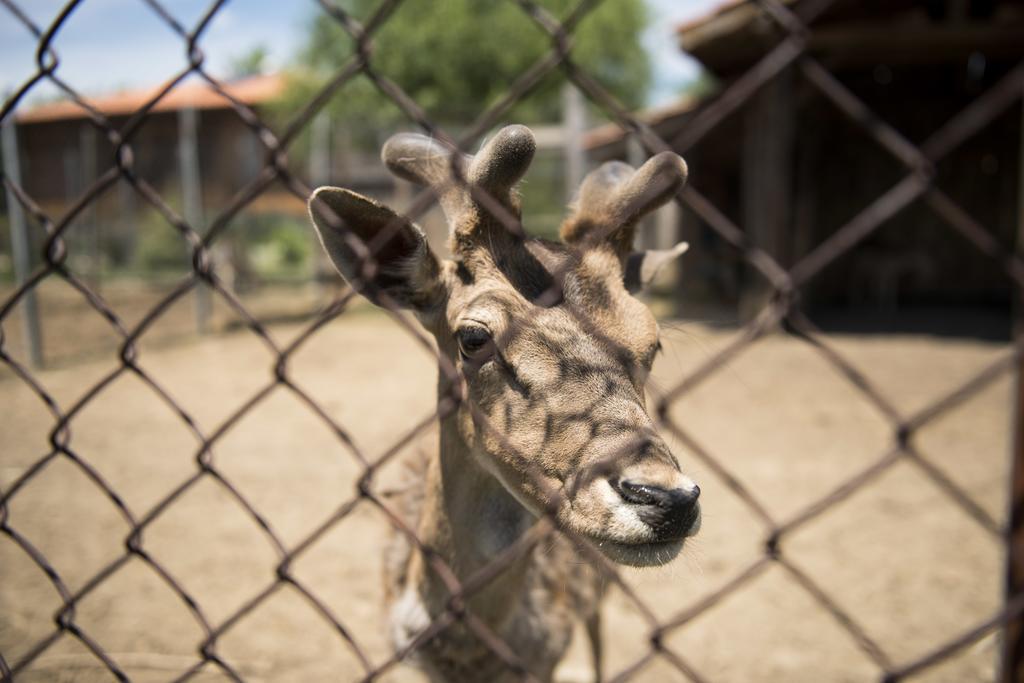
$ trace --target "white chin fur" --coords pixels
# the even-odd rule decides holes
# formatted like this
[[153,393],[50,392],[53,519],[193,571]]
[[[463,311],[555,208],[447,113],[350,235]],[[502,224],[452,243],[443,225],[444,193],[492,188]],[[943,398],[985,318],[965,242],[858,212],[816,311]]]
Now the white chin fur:
[[684,544],[684,539],[666,542],[634,544],[627,544],[605,539],[603,540],[593,539],[592,541],[597,548],[610,559],[619,564],[637,567],[651,567],[664,565],[673,560],[680,552]]

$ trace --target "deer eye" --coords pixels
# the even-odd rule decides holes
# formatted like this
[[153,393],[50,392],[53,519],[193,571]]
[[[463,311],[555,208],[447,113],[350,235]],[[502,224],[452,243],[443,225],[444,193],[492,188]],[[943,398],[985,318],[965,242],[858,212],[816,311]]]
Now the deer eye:
[[493,347],[491,335],[485,328],[476,326],[462,328],[457,331],[456,336],[459,347],[460,353],[465,360],[480,360],[489,353]]

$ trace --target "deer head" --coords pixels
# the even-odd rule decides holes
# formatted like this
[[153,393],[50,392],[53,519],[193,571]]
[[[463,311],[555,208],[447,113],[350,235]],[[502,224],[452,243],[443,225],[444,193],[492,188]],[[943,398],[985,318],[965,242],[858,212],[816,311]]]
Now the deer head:
[[613,560],[639,566],[669,561],[699,527],[698,487],[681,473],[678,462],[655,429],[645,407],[645,380],[660,346],[658,324],[646,305],[631,295],[648,283],[660,267],[686,249],[685,243],[664,252],[630,252],[638,219],[670,199],[686,180],[686,164],[672,152],[655,155],[638,170],[618,161],[604,165],[585,178],[559,243],[531,238],[507,224],[518,224],[520,206],[515,188],[532,160],[536,145],[530,129],[511,125],[498,132],[475,156],[467,156],[433,139],[413,134],[398,134],[384,145],[382,160],[395,175],[433,189],[450,225],[453,260],[438,260],[417,225],[378,202],[343,188],[322,187],[310,199],[310,212],[326,251],[345,280],[377,305],[410,309],[436,338],[440,352],[459,370],[465,398],[449,419],[454,420],[466,455],[497,479],[513,497],[534,515],[553,508],[559,525],[592,541]]

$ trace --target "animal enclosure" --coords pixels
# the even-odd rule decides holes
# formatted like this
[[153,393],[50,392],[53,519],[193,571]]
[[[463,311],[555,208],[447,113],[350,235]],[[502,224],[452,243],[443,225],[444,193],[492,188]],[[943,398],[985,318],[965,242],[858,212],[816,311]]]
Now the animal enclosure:
[[[990,262],[991,273],[1016,297],[1024,284],[1024,260],[942,186],[941,160],[1008,112],[1021,118],[1024,64],[1012,64],[924,140],[910,140],[864,104],[817,53],[816,30],[839,1],[734,3],[728,11],[754,11],[774,35],[754,64],[699,107],[671,139],[625,108],[573,56],[571,38],[599,3],[584,1],[561,17],[528,0],[508,0],[550,40],[550,49],[471,125],[453,135],[374,64],[373,37],[404,4],[387,0],[364,18],[322,3],[357,46],[338,74],[282,126],[272,126],[203,67],[203,32],[225,3],[214,3],[196,26],[183,26],[158,2],[145,3],[180,37],[189,65],[118,126],[60,79],[59,54],[50,47],[77,2],[46,26],[34,24],[14,2],[3,0],[1,9],[38,39],[38,72],[4,103],[0,118],[11,131],[20,106],[38,81],[54,82],[88,117],[115,152],[71,206],[55,214],[35,201],[6,163],[3,179],[9,206],[40,245],[41,263],[17,276],[0,309],[0,396],[6,417],[0,431],[0,672],[5,680],[422,680],[402,661],[447,628],[465,627],[514,672],[527,676],[531,653],[511,650],[464,606],[519,554],[544,551],[556,534],[567,534],[583,561],[597,566],[609,593],[604,616],[604,679],[645,681],[852,680],[1019,680],[1024,667],[1021,515],[1024,439],[1020,433],[1022,341],[825,330],[800,294],[820,275],[910,206],[925,210]],[[648,385],[648,404],[660,432],[703,491],[704,525],[673,565],[645,571],[619,567],[544,514],[513,548],[468,581],[451,581],[449,608],[400,653],[388,648],[380,578],[384,538],[398,529],[443,577],[455,576],[393,509],[407,463],[436,444],[437,422],[467,398],[438,392],[435,373],[457,387],[459,376],[405,311],[375,312],[351,289],[331,290],[313,316],[271,321],[222,276],[214,251],[248,206],[273,187],[304,203],[315,188],[285,155],[324,104],[354,79],[367,79],[420,131],[469,153],[549,74],[559,74],[649,157],[673,150],[687,158],[691,182],[673,194],[683,238],[697,224],[725,248],[754,276],[742,323],[671,319],[673,295],[661,300],[662,348]],[[798,79],[901,165],[902,176],[792,262],[701,193],[701,162],[687,153],[782,77]],[[251,179],[202,222],[178,210],[134,166],[132,142],[152,111],[190,74],[206,81],[258,142],[263,162]],[[123,310],[75,270],[68,251],[75,218],[116,185],[155,209],[187,248],[192,268],[154,301]],[[64,344],[99,320],[109,349],[64,367],[40,367],[32,352],[35,296],[55,288],[89,312],[61,328]],[[232,320],[226,331],[169,345],[158,332],[188,319],[198,299]],[[592,676],[580,631],[555,680],[588,680]],[[485,195],[477,199],[513,236],[530,231],[530,213],[519,218]],[[432,192],[406,189],[404,215],[417,220],[438,201]],[[370,242],[360,254],[369,273],[383,244]],[[562,297],[556,272],[537,306]],[[504,426],[486,425],[500,439]]]

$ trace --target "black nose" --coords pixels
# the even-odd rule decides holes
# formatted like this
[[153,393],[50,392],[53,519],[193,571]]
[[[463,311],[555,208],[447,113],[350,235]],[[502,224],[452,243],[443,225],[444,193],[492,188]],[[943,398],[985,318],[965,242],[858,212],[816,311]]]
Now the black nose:
[[694,485],[692,489],[670,489],[628,480],[612,481],[613,487],[624,501],[636,507],[637,514],[641,520],[652,528],[658,540],[671,540],[684,537],[694,524],[699,514],[698,500],[700,493],[699,487]]

